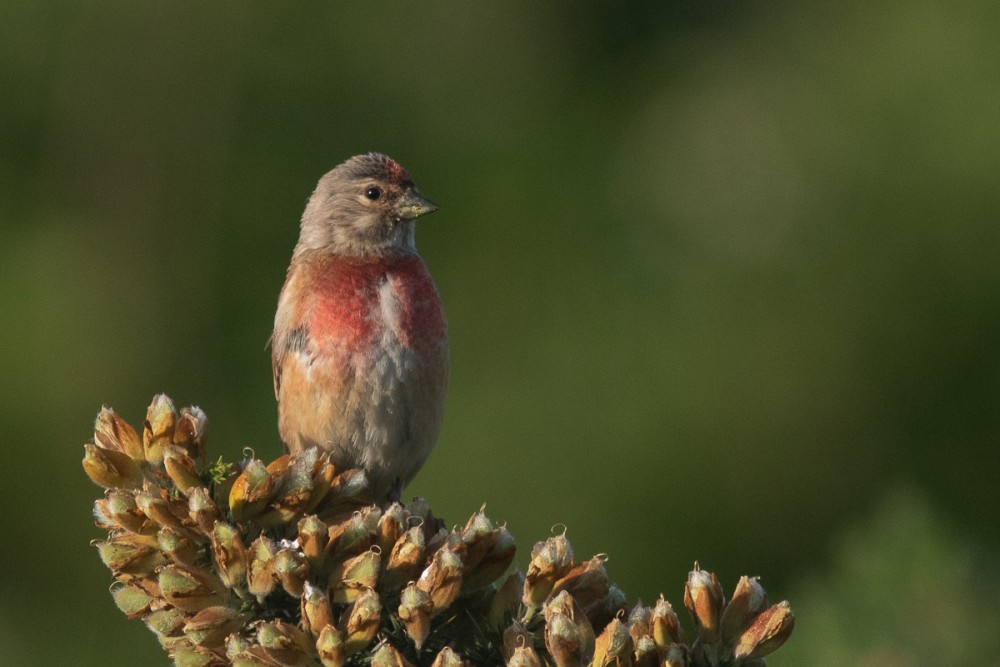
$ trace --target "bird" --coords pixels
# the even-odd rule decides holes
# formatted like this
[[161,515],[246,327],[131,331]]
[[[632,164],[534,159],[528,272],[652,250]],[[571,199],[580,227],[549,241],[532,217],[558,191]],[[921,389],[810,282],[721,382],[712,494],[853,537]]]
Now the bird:
[[387,155],[374,152],[351,157],[321,177],[302,214],[298,238],[279,298],[271,339],[273,383],[278,406],[278,430],[287,452],[296,453],[315,446],[328,451],[335,466],[364,470],[371,499],[381,502],[399,501],[403,487],[417,474],[436,443],[443,419],[449,367],[447,325],[439,293],[415,244],[415,220],[440,208],[418,191],[408,171]]

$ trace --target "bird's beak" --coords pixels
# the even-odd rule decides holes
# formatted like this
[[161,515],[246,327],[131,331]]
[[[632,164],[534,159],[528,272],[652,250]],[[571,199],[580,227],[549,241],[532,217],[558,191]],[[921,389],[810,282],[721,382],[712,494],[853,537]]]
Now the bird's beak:
[[416,188],[413,188],[398,201],[397,208],[400,217],[408,220],[412,220],[424,215],[439,210],[437,205],[422,195]]

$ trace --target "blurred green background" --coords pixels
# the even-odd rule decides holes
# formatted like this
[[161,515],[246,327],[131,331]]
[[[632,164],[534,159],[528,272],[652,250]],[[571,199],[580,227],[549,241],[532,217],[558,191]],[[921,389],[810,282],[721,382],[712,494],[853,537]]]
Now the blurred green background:
[[451,523],[462,522],[482,504],[519,539],[522,565],[532,544],[562,522],[580,557],[606,551],[610,575],[633,600],[652,601],[661,591],[679,607],[685,575],[695,559],[719,573],[728,592],[742,573],[758,575],[775,599],[791,599],[799,628],[772,664],[999,665],[1000,494],[1000,6],[993,0],[946,3],[897,0],[883,3],[707,2],[334,3],[38,2],[0,4],[0,266],[4,528],[0,544],[0,663],[7,665],[167,665],[150,632],[119,614],[105,588],[112,581],[88,542],[100,535],[88,515],[98,493],[78,464],[95,414],[106,403],[137,424],[154,392],[203,407],[210,417],[210,453],[236,460],[246,445],[266,459],[278,453],[267,339],[303,205],[319,175],[352,154],[377,149],[398,158],[443,210],[418,227],[418,243],[442,294],[449,318],[453,367],[445,426],[436,451],[406,495],[421,494]]

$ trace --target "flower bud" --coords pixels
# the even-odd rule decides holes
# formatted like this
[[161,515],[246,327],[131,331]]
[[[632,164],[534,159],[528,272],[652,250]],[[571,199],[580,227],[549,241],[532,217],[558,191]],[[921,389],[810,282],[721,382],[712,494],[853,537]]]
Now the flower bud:
[[140,487],[143,477],[142,471],[137,463],[127,455],[121,452],[92,445],[86,443],[83,464],[86,474],[98,485],[111,489],[136,489]]
[[190,489],[203,486],[197,473],[195,461],[176,445],[169,445],[164,450],[164,467],[170,479],[181,492],[187,495]]
[[523,603],[531,610],[539,607],[550,594],[557,580],[569,572],[572,566],[573,556],[572,549],[565,535],[556,535],[549,538],[545,541],[536,543],[531,552],[531,558],[525,577],[523,597]]
[[417,581],[417,587],[429,594],[433,601],[435,615],[447,608],[456,598],[461,588],[462,568],[461,558],[453,551],[447,547],[442,547],[435,552],[430,563],[422,572]]
[[657,646],[661,651],[666,649],[672,643],[686,644],[686,637],[678,618],[670,603],[661,595],[652,611],[651,624],[652,636]]
[[714,644],[720,640],[720,617],[725,601],[724,594],[715,574],[700,569],[696,562],[695,569],[690,572],[684,594],[684,603],[691,615],[703,643]]
[[247,581],[249,593],[257,597],[258,601],[263,602],[264,598],[272,592],[276,585],[277,579],[274,569],[274,560],[277,550],[274,542],[262,534],[251,544],[248,553],[249,563]]
[[210,533],[216,523],[221,517],[218,509],[215,503],[211,498],[207,489],[203,487],[194,487],[189,490],[188,497],[188,514],[191,520],[195,522],[200,530],[206,533]]
[[238,530],[232,525],[222,521],[217,521],[211,534],[212,557],[218,574],[226,586],[230,588],[240,588],[245,585],[249,558],[247,550],[243,543]]
[[150,609],[150,604],[153,599],[148,593],[139,588],[134,586],[125,585],[123,586],[117,586],[112,589],[112,595],[116,605],[130,619],[142,618]]
[[257,459],[251,459],[233,482],[229,495],[229,506],[234,518],[238,521],[255,517],[262,511],[270,498],[275,485],[275,479],[268,471],[263,462]]
[[543,663],[533,648],[526,646],[516,648],[511,656],[506,663],[507,667],[543,667]]
[[185,568],[177,565],[167,565],[159,570],[158,582],[164,598],[168,603],[187,612],[197,612],[208,607],[219,605],[224,601],[221,595],[221,583],[212,581],[211,577],[198,570]]
[[194,565],[201,555],[200,546],[184,535],[170,528],[162,528],[157,534],[159,548],[175,563],[182,565]]
[[342,667],[346,659],[344,642],[344,638],[342,632],[331,624],[322,629],[316,643],[316,647],[320,660],[325,667]]
[[781,646],[789,637],[794,627],[794,616],[787,601],[783,601],[772,606],[757,616],[748,629],[742,633],[737,643],[734,657],[738,660],[748,661],[763,657],[771,653]]
[[631,667],[633,663],[633,648],[632,641],[627,628],[619,619],[613,618],[603,631],[596,639],[592,667],[604,667],[612,665],[616,667]]
[[380,582],[380,589],[387,591],[399,590],[406,582],[414,579],[418,576],[425,554],[425,536],[423,530],[419,527],[412,527],[403,534],[396,542],[388,558],[385,570]]
[[311,655],[313,648],[313,643],[301,629],[291,624],[280,621],[264,622],[258,627],[257,636],[259,642],[268,658],[276,663],[285,667],[304,667],[312,662]]
[[300,520],[297,527],[298,531],[298,540],[302,550],[309,564],[311,571],[320,572],[323,561],[323,555],[328,539],[328,526],[315,515],[309,515]]
[[165,394],[156,395],[147,410],[146,419],[144,423],[143,440],[144,458],[151,466],[160,467],[163,461],[164,448],[172,442],[177,416],[173,403]]
[[424,642],[430,631],[432,614],[434,608],[433,601],[429,593],[417,587],[416,583],[411,583],[402,592],[400,598],[400,604],[397,612],[400,619],[403,623],[407,633],[418,650],[422,647]]
[[201,409],[195,406],[189,406],[181,409],[173,434],[173,443],[184,450],[187,455],[193,458],[203,458],[205,451],[205,432],[207,424],[207,417]]
[[346,656],[354,655],[368,646],[374,638],[378,631],[381,623],[381,603],[379,597],[371,588],[362,593],[344,613],[342,623],[345,640],[344,645]]
[[461,656],[448,646],[446,646],[441,649],[430,667],[468,667],[467,663],[462,660]]
[[301,601],[301,615],[303,628],[313,637],[318,640],[320,634],[325,627],[333,624],[334,620],[332,608],[327,594],[320,588],[313,586],[307,580],[304,585]]
[[413,665],[400,653],[398,649],[387,643],[383,643],[374,651],[371,661],[371,667],[413,667]]
[[185,635],[193,644],[209,648],[217,648],[222,647],[226,637],[237,630],[242,624],[242,619],[237,611],[225,606],[213,606],[201,610],[188,620],[183,629]]
[[306,579],[309,573],[309,567],[306,558],[300,551],[286,547],[279,549],[274,558],[274,569],[275,575],[289,595],[298,598],[302,596]]
[[331,591],[331,600],[336,603],[349,603],[355,601],[369,589],[374,588],[378,581],[381,559],[379,554],[375,550],[370,550],[335,565],[332,569],[328,580]]
[[732,597],[724,609],[721,620],[721,629],[722,641],[727,644],[736,640],[758,614],[766,608],[767,604],[766,593],[756,577],[741,576]]
[[142,443],[136,431],[126,421],[122,419],[111,409],[103,407],[95,421],[94,441],[99,447],[120,452],[125,454],[134,461],[141,462],[145,460]]

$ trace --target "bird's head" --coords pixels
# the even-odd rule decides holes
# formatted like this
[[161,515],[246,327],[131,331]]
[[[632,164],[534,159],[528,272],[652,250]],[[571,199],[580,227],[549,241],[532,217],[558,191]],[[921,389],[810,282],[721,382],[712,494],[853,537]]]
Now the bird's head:
[[438,206],[423,196],[416,188],[408,172],[392,158],[379,153],[369,153],[350,158],[323,176],[309,200],[302,217],[298,251],[325,250],[335,254],[350,256],[393,256],[415,252],[413,224],[416,218],[437,210]]

